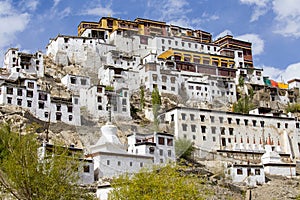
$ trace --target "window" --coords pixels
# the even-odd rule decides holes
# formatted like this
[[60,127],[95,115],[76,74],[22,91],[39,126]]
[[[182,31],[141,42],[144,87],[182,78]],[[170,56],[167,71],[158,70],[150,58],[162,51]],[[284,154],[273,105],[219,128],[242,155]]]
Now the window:
[[56,114],[56,119],[57,121],[61,121],[61,116],[63,115],[59,112],[57,113]]
[[162,90],[167,90],[166,86],[164,84],[162,87]]
[[22,99],[17,99],[17,105],[20,106],[22,105]]
[[163,150],[161,148],[159,151],[160,156],[163,156]]
[[69,115],[69,121],[72,121],[73,117],[72,115]]
[[257,121],[256,120],[252,120],[252,123],[255,128]]
[[243,170],[240,168],[238,168],[237,171],[237,175],[242,175],[243,174]]
[[260,169],[255,169],[255,175],[260,175],[261,174]]
[[244,119],[244,122],[245,126],[248,126],[248,120],[246,119]]
[[133,165],[132,161],[128,164],[131,166]]
[[39,93],[38,98],[40,100],[46,101],[47,99],[47,94],[43,93]]
[[168,150],[168,157],[171,157],[172,155],[172,151],[170,150]]
[[81,85],[86,85],[87,84],[87,80],[85,79],[81,79]]
[[240,119],[237,118],[236,120],[236,124],[239,125],[240,123]]
[[98,105],[98,110],[102,110],[102,108],[103,110],[102,105]]
[[175,45],[177,46],[178,45],[178,41],[175,41]]
[[191,130],[192,132],[196,132],[196,125],[191,125]]
[[223,123],[223,117],[219,117],[220,124],[221,123]]
[[90,167],[88,165],[84,165],[86,166],[83,166],[83,172],[85,173],[89,173],[90,171]]
[[102,91],[102,87],[98,86],[97,89],[97,93],[102,93],[103,89]]
[[285,128],[288,128],[288,123],[285,123]]
[[27,107],[32,107],[32,101],[28,100],[27,103]]
[[280,123],[277,123],[277,128],[280,128]]
[[29,88],[33,89],[34,87],[34,83],[32,82],[28,82],[27,84],[28,88]]
[[260,121],[261,127],[264,127],[264,121]]
[[194,136],[193,134],[192,139],[195,140],[196,138],[195,134]]
[[13,88],[7,87],[7,94],[13,94]]
[[299,128],[299,123],[296,123],[296,128]]
[[228,118],[227,121],[228,119],[228,124],[231,124],[232,122],[232,118]]
[[233,135],[234,128],[233,130],[233,128],[229,128],[229,135]]
[[56,105],[56,110],[59,111],[61,111],[61,105],[59,104]]
[[206,136],[204,136],[202,137],[203,141],[206,141]]
[[77,106],[78,102],[78,98],[74,98],[74,104],[76,104]]
[[7,97],[7,102],[8,104],[12,104],[12,98],[11,97]]
[[169,138],[167,140],[167,146],[173,146],[173,139]]
[[203,122],[205,121],[205,116],[204,115],[200,115],[200,119],[202,123]]
[[143,167],[143,162],[141,162],[140,165],[140,167]]
[[214,120],[214,116],[209,117],[211,118],[211,121],[213,124]]
[[225,135],[225,127],[220,127],[220,129],[221,135]]
[[49,113],[48,112],[44,112],[44,117],[47,118],[49,117]]
[[70,77],[70,80],[71,84],[76,84],[76,78],[74,77]]
[[107,165],[110,165],[110,160],[107,160],[106,164],[107,162]]
[[171,79],[170,77],[171,83],[175,83],[176,78],[175,77],[171,77]]
[[203,134],[204,132],[205,134],[206,126],[201,126],[201,131]]
[[121,161],[118,161],[117,165],[118,163],[118,166],[121,166]]
[[39,110],[40,109],[44,109],[44,102],[39,102],[38,105]]
[[186,124],[182,124],[182,129],[183,131],[187,131],[187,125]]
[[152,77],[153,81],[157,81],[157,75],[156,74],[152,74]]
[[22,96],[22,89],[18,89],[17,91],[17,95],[20,96]]
[[158,144],[163,145],[165,144],[165,138],[163,137],[158,137]]
[[73,107],[72,106],[68,106],[67,109],[67,111],[71,113],[73,111]]
[[190,120],[193,121],[195,120],[195,115],[194,114],[190,114]]
[[216,133],[216,127],[211,127],[211,131],[213,135],[214,134]]
[[102,97],[101,96],[97,96],[97,102],[100,103],[102,102]]
[[33,91],[29,90],[27,90],[26,98],[27,97],[32,98],[33,96]]
[[182,113],[181,116],[182,120],[186,120],[186,114]]
[[153,147],[149,147],[149,152],[150,154],[154,154],[155,148]]

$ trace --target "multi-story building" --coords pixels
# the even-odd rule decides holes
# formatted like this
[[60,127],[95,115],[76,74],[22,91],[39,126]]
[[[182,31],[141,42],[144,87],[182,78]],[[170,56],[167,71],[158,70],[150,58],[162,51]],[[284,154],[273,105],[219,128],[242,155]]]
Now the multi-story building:
[[192,141],[198,149],[197,155],[201,157],[209,156],[210,153],[219,151],[220,150],[228,151],[251,152],[261,153],[264,152],[264,146],[268,140],[273,149],[283,154],[287,155],[291,158],[295,158],[299,159],[300,155],[300,151],[298,143],[299,139],[299,122],[295,118],[278,114],[259,115],[257,111],[252,114],[242,114],[212,110],[200,109],[181,107],[177,107],[168,111],[160,116],[161,121],[166,127],[168,132],[174,134],[176,138],[185,138]]
[[43,77],[44,75],[43,54],[43,53],[39,51],[34,54],[24,53],[25,52],[20,52],[18,48],[9,48],[4,57],[4,68],[8,69],[10,73],[19,72],[24,73],[32,75],[39,77]]
[[[74,97],[72,96],[65,97],[55,96],[51,96],[49,91],[42,90],[38,84],[36,78],[24,77],[20,77],[16,76],[14,80],[12,76],[1,79],[1,83],[0,88],[1,92],[0,97],[0,104],[5,105],[16,105],[28,110],[35,116],[39,119],[43,121],[57,122],[60,121],[73,125],[80,125],[80,107],[74,101]],[[18,76],[18,73],[13,74]]]
[[92,158],[94,162],[95,173],[96,179],[105,177],[111,178],[126,173],[137,173],[142,167],[151,168],[155,164],[165,164],[175,160],[174,136],[166,133],[140,134],[135,133],[128,136],[128,148],[123,144],[121,142],[117,136],[117,127],[109,123],[101,127],[101,132],[102,134],[98,141],[93,145],[89,147],[89,153],[86,157]]

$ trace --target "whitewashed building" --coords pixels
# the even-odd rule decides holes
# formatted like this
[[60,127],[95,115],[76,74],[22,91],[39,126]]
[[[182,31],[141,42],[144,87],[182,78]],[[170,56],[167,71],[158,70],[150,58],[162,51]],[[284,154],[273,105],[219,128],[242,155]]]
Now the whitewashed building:
[[257,186],[259,184],[264,184],[265,182],[265,176],[264,169],[262,164],[232,164],[228,166],[229,173],[227,175],[231,178],[233,183],[244,183],[248,186],[253,187]]
[[23,75],[19,73],[14,73],[10,75],[19,75],[15,77],[10,76],[9,78],[1,79],[1,83],[0,88],[1,92],[0,97],[0,104],[5,105],[14,105],[19,106],[30,111],[34,116],[43,121],[57,122],[61,121],[73,125],[80,125],[81,122],[80,117],[80,106],[75,104],[73,96],[67,98],[51,96],[48,91],[41,90],[36,78],[31,78]]
[[55,145],[47,143],[43,143],[41,147],[38,148],[38,155],[41,162],[46,159],[50,159],[54,156],[59,156],[56,151],[55,153],[55,148],[62,148],[67,151],[66,155],[71,156],[74,158],[78,159],[79,163],[78,174],[79,172],[79,179],[78,183],[81,184],[92,184],[94,181],[94,164],[92,159],[88,159],[84,158],[83,152],[84,152],[82,148],[77,148],[72,145],[68,147],[56,147]]
[[271,116],[248,114],[249,115],[229,112],[201,109],[181,107],[175,107],[160,116],[161,123],[169,133],[174,134],[176,138],[185,138],[191,140],[197,148],[197,156],[202,157],[208,156],[210,152],[215,152],[221,150],[249,152],[260,154],[265,151],[263,147],[269,137],[272,142],[272,147],[282,154],[291,158],[299,159],[300,155],[299,146],[299,122],[292,117],[271,115]]
[[293,79],[288,81],[289,87],[289,89],[296,88],[298,88],[299,91],[300,87],[300,79]]
[[5,54],[4,59],[4,68],[8,69],[10,73],[20,73],[18,72],[25,73],[31,75],[33,75],[39,77],[43,77],[44,75],[43,54],[41,51],[36,52],[35,54],[31,54],[22,52],[20,52],[18,48],[9,48]]
[[95,145],[89,147],[89,154],[88,156],[94,160],[95,177],[99,179],[100,178],[106,178],[104,177],[110,178],[126,173],[131,173],[138,172],[142,168],[151,166],[153,163],[153,156],[147,155],[138,155],[128,153],[125,146],[120,141],[116,134],[117,130],[117,127],[111,124],[107,124],[101,127],[102,135]]
[[134,133],[132,134],[127,136],[128,142],[128,152],[132,154],[141,155],[146,155],[153,156],[154,158],[154,164],[162,164],[171,162],[175,161],[175,147],[174,136],[166,133],[143,134]]

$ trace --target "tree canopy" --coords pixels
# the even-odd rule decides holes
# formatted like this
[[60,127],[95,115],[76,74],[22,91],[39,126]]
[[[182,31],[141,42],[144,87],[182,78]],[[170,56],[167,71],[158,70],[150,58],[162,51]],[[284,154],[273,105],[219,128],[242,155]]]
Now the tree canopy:
[[154,119],[154,124],[156,127],[157,130],[158,128],[158,119],[157,119],[159,112],[159,110],[161,106],[161,97],[159,93],[159,91],[157,87],[156,86],[152,92],[151,98],[152,104],[152,108]]
[[193,174],[186,174],[183,168],[179,168],[171,165],[167,165],[167,166],[159,168],[153,168],[152,171],[144,169],[140,172],[132,176],[124,175],[118,178],[113,180],[112,185],[113,189],[110,194],[109,197],[110,200],[131,200],[135,199],[152,200],[152,199],[159,200],[187,199],[192,200],[196,200],[207,199],[208,196],[212,195],[212,192],[204,185],[205,181],[201,178]]
[[37,140],[34,134],[21,135],[11,130],[8,124],[0,126],[0,197],[4,199],[11,198],[9,199],[35,200],[44,199],[42,200],[71,199],[90,199],[94,198],[77,185],[79,176],[78,170],[81,165],[78,158],[67,156],[68,152],[63,148],[53,150],[60,153],[58,156],[50,156],[41,160],[38,154],[38,149],[41,145]]
[[193,145],[191,141],[183,138],[182,138],[175,140],[175,153],[177,158],[188,159],[190,159],[194,150],[194,149]]

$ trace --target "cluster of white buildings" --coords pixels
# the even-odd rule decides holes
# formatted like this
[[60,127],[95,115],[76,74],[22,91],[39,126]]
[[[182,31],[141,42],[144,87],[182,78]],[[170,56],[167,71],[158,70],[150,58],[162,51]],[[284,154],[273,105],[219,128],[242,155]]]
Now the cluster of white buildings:
[[[266,145],[270,145],[270,151],[275,152],[285,160],[294,161],[300,159],[300,140],[298,119],[280,112],[270,113],[272,104],[280,103],[284,104],[297,102],[300,81],[296,79],[289,81],[290,89],[286,83],[278,83],[263,76],[263,71],[253,66],[251,43],[235,39],[228,35],[213,41],[210,33],[167,24],[163,22],[138,18],[133,21],[118,19],[110,17],[103,17],[97,22],[82,21],[78,27],[78,36],[59,35],[50,40],[46,48],[46,55],[53,63],[62,68],[69,66],[80,66],[80,73],[70,73],[60,77],[59,84],[50,81],[46,71],[48,66],[41,51],[34,54],[21,53],[17,48],[10,48],[5,55],[4,68],[0,76],[0,104],[4,105],[8,104],[17,105],[27,109],[38,118],[44,121],[56,122],[61,121],[68,124],[80,126],[82,110],[85,110],[93,120],[107,119],[109,110],[107,106],[111,104],[111,110],[114,120],[131,120],[130,109],[131,94],[141,91],[140,86],[151,92],[157,87],[161,94],[180,95],[186,102],[185,106],[179,106],[165,111],[159,117],[161,125],[168,133],[142,134],[134,133],[128,137],[128,147],[124,147],[116,136],[116,127],[110,124],[102,127],[102,136],[96,144],[90,147],[89,157],[93,158],[96,179],[115,176],[125,171],[131,173],[145,166],[167,162],[174,159],[174,137],[190,139],[196,147],[196,157],[210,159],[214,153],[241,158],[246,157],[247,161],[254,163],[252,169],[244,174],[263,174],[256,158],[261,157],[266,153]],[[242,85],[245,94],[249,94],[251,90],[266,92],[255,95],[260,106],[247,115],[210,109],[220,104],[228,107],[238,100],[237,85]],[[152,121],[151,108],[145,108],[145,116]],[[239,170],[246,164],[242,162],[231,165]]]

